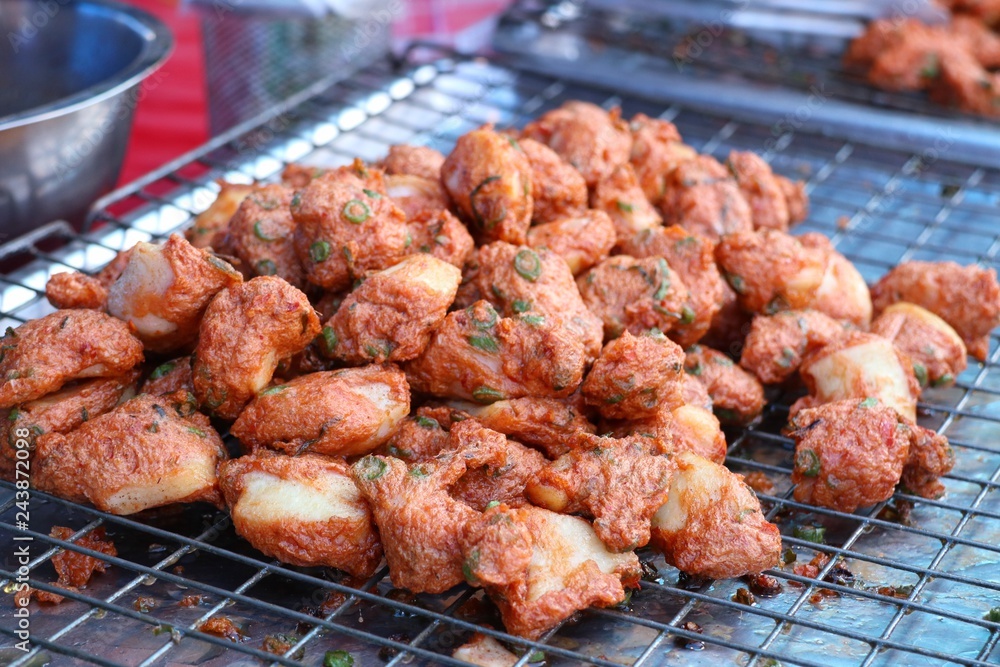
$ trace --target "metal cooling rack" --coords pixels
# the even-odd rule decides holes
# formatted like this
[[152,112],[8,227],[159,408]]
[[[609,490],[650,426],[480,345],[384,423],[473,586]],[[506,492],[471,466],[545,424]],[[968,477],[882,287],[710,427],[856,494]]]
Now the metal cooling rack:
[[[822,553],[831,558],[813,578],[784,567],[773,572],[784,592],[750,607],[732,599],[742,581],[687,582],[651,552],[640,556],[655,567],[625,607],[585,611],[533,643],[507,636],[482,591],[461,587],[443,596],[414,596],[392,588],[384,567],[367,582],[348,582],[332,571],[292,568],[264,558],[232,533],[227,514],[196,507],[165,509],[130,518],[117,517],[33,491],[29,527],[18,527],[10,484],[0,484],[0,578],[7,592],[18,565],[12,557],[16,537],[31,536],[31,585],[53,591],[51,558],[60,548],[96,556],[111,566],[58,607],[32,605],[32,653],[26,656],[6,647],[0,655],[12,665],[236,665],[320,665],[326,650],[350,650],[359,665],[456,664],[449,654],[476,630],[499,637],[517,650],[523,666],[543,652],[547,664],[649,665],[985,665],[1000,662],[1000,624],[984,618],[1000,601],[1000,354],[994,335],[987,364],[972,364],[953,387],[925,392],[920,422],[949,436],[956,454],[957,468],[944,480],[948,495],[936,502],[898,493],[891,501],[851,515],[805,506],[791,500],[792,442],[778,434],[793,396],[774,396],[759,426],[728,433],[730,469],[767,475],[775,490],[760,494],[768,516],[780,525],[786,548],[801,564]],[[953,160],[947,146],[921,155],[794,131],[786,126],[741,122],[648,97],[623,96],[483,60],[452,57],[426,64],[378,65],[283,114],[259,130],[229,137],[118,194],[93,216],[93,227],[82,235],[60,225],[7,248],[0,260],[13,267],[0,277],[0,328],[48,313],[43,290],[48,275],[67,268],[94,271],[121,249],[181,229],[212,201],[217,177],[245,181],[275,178],[290,160],[326,165],[378,158],[392,142],[417,142],[447,150],[457,136],[486,121],[517,125],[568,100],[581,99],[673,120],[691,145],[722,158],[733,148],[762,152],[779,173],[807,180],[813,212],[799,230],[825,232],[871,282],[903,259],[948,259],[997,267],[1000,238],[995,221],[1000,172]],[[248,640],[236,644],[196,630],[202,620],[223,615],[243,626]],[[81,548],[75,540],[103,526],[120,550],[115,559]],[[294,633],[298,643],[281,657],[262,652],[265,635]],[[0,603],[0,643],[13,647],[13,605]],[[814,523],[826,527],[825,544],[795,538],[795,526]],[[70,525],[76,532],[67,542],[47,537],[52,525]],[[178,600],[197,593],[205,599],[199,606],[182,607]],[[320,619],[313,614],[327,594],[335,596]]]

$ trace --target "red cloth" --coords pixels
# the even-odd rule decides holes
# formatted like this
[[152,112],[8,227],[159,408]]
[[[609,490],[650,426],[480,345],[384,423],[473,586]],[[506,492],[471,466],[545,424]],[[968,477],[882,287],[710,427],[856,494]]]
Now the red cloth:
[[[175,50],[163,67],[147,81],[137,107],[131,137],[119,183],[124,184],[144,175],[174,158],[203,144],[209,137],[208,105],[203,44],[198,14],[194,10],[181,6],[178,0],[126,0],[131,4],[151,12],[165,22],[174,34]],[[509,0],[404,0],[404,10],[394,23],[393,33],[396,38],[423,37],[446,41],[463,30],[502,10]]]
[[174,35],[175,44],[174,51],[161,69],[146,81],[136,109],[133,128],[119,183],[124,184],[146,174],[176,157],[205,143],[209,139],[208,118],[208,101],[205,80],[204,53],[199,19],[195,12],[161,0],[127,0],[132,4],[152,13],[166,23]]

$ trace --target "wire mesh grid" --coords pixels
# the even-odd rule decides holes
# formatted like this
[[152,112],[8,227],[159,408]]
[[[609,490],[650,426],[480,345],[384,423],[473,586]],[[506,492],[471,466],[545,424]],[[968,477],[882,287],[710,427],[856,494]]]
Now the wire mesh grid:
[[[623,62],[623,67],[655,70],[665,66],[690,76],[729,79],[735,74],[748,81],[803,90],[820,90],[826,96],[855,104],[946,118],[960,118],[986,127],[994,123],[986,119],[933,101],[925,93],[881,90],[869,82],[863,69],[845,66],[842,57],[850,41],[844,28],[855,22],[858,35],[871,16],[878,16],[877,8],[869,8],[868,17],[846,13],[862,9],[854,3],[832,0],[802,8],[792,3],[749,29],[729,24],[736,12],[757,6],[740,0],[711,0],[697,4],[686,0],[659,2],[639,0],[585,2],[565,20],[562,0],[524,0],[512,6],[507,19],[514,27],[537,22],[550,31],[578,35],[605,48],[628,50],[630,57]],[[916,2],[883,3],[890,17],[901,21],[914,15]],[[797,21],[782,13],[794,10],[814,10],[808,21]],[[520,48],[530,50],[535,47],[527,41]]]
[[[483,591],[462,587],[442,596],[415,596],[392,587],[385,566],[366,582],[349,581],[332,571],[289,567],[264,558],[234,534],[226,514],[198,507],[168,508],[131,518],[117,517],[33,491],[29,517],[18,517],[10,483],[0,487],[0,578],[9,594],[17,571],[16,546],[31,544],[30,585],[67,596],[62,606],[31,606],[32,654],[15,651],[13,605],[0,605],[1,658],[12,664],[184,665],[321,664],[326,650],[349,650],[360,664],[458,664],[450,654],[476,630],[501,638],[518,652],[522,666],[543,657],[548,664],[653,665],[984,665],[1000,662],[1000,622],[989,610],[1000,603],[1000,347],[994,335],[987,364],[972,364],[953,387],[927,390],[920,406],[920,422],[950,437],[958,464],[944,481],[948,494],[936,502],[898,492],[891,500],[851,515],[803,505],[791,499],[792,442],[779,434],[794,396],[774,395],[759,425],[727,433],[730,469],[763,475],[774,488],[759,494],[768,516],[782,528],[786,564],[772,572],[784,590],[751,606],[735,600],[742,581],[689,581],[648,550],[639,554],[647,566],[642,588],[618,608],[584,611],[533,643],[507,636]],[[43,291],[48,274],[68,268],[95,271],[122,248],[181,229],[214,198],[214,177],[245,181],[274,178],[289,161],[328,165],[378,158],[392,142],[425,143],[446,151],[459,135],[484,122],[517,125],[572,98],[672,119],[692,146],[722,158],[732,149],[761,151],[779,173],[806,180],[813,212],[799,231],[824,231],[871,282],[900,260],[945,259],[996,267],[1000,241],[994,221],[1000,173],[948,161],[947,146],[908,154],[791,131],[786,127],[740,123],[655,100],[626,97],[477,59],[448,58],[421,65],[376,65],[268,123],[144,183],[96,214],[91,231],[77,235],[62,226],[39,241],[23,244],[5,259],[14,267],[1,277],[0,328],[48,313]],[[93,555],[111,566],[78,593],[54,589],[51,556],[61,549]],[[243,627],[245,641],[231,642],[197,629],[212,617],[226,617]],[[113,537],[119,556],[109,557],[77,545],[78,539],[100,527]],[[289,633],[298,640],[279,656],[264,651],[266,636]],[[822,544],[798,537],[797,526],[824,526]],[[55,523],[76,531],[67,541],[48,536]]]

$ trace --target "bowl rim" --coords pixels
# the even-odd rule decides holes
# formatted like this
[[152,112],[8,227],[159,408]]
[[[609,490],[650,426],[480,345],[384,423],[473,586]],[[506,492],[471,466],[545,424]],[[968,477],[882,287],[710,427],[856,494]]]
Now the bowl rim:
[[[35,123],[66,115],[119,94],[140,82],[162,66],[173,49],[174,39],[168,27],[156,17],[141,9],[108,0],[70,0],[63,5],[60,11],[72,8],[89,7],[128,25],[142,40],[142,47],[138,55],[115,75],[81,90],[48,103],[6,116],[0,117],[0,131]],[[39,4],[34,0],[20,0],[28,4]]]

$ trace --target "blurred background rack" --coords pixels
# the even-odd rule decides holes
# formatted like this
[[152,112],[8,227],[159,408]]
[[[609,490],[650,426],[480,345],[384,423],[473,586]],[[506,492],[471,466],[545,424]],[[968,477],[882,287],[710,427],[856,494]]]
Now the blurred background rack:
[[[641,589],[621,608],[585,611],[533,643],[508,637],[483,592],[463,587],[441,596],[415,596],[392,588],[384,567],[368,582],[352,582],[331,571],[288,567],[264,558],[235,535],[226,514],[195,506],[123,519],[34,492],[28,526],[18,527],[11,485],[0,482],[0,578],[8,594],[18,566],[13,558],[14,536],[32,535],[31,585],[53,591],[51,556],[59,549],[88,553],[109,563],[108,571],[59,606],[32,606],[32,654],[13,651],[13,605],[0,606],[0,659],[13,665],[319,665],[329,650],[351,651],[356,665],[455,664],[449,655],[477,630],[502,638],[522,656],[520,664],[675,665],[988,665],[1000,657],[1000,580],[1000,351],[994,334],[987,364],[972,364],[954,387],[926,391],[919,422],[950,437],[957,467],[944,481],[948,494],[936,502],[898,493],[888,502],[850,515],[801,505],[791,499],[792,442],[780,435],[793,396],[773,396],[760,425],[727,433],[730,469],[764,475],[774,488],[760,494],[768,516],[782,528],[786,564],[773,572],[783,591],[750,607],[733,599],[745,581],[691,582],[651,552],[641,552],[647,573]],[[0,329],[50,312],[43,289],[50,273],[70,268],[92,272],[139,240],[158,240],[187,226],[214,199],[217,178],[246,182],[276,178],[290,161],[326,166],[379,158],[393,142],[423,143],[448,152],[456,137],[485,122],[516,126],[572,98],[673,120],[691,146],[723,159],[731,149],[760,151],[780,174],[806,180],[812,208],[809,221],[795,230],[825,232],[870,282],[901,260],[951,260],[997,268],[1000,238],[995,219],[1000,194],[1000,172],[949,151],[899,150],[782,124],[780,114],[768,122],[709,112],[671,100],[671,89],[633,94],[522,69],[513,60],[470,58],[417,49],[396,65],[382,61],[314,96],[289,102],[274,119],[253,128],[241,127],[102,202],[83,235],[57,224],[5,249],[0,280]],[[245,641],[234,643],[197,630],[202,621],[219,615],[231,619],[247,633]],[[119,548],[115,559],[81,548],[76,541],[101,526]],[[265,639],[283,633],[297,641],[280,657],[263,652]],[[795,536],[802,526],[823,526],[822,544]],[[68,541],[47,537],[53,524],[75,530]]]

